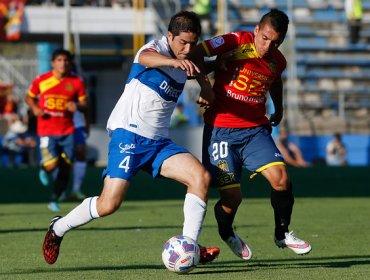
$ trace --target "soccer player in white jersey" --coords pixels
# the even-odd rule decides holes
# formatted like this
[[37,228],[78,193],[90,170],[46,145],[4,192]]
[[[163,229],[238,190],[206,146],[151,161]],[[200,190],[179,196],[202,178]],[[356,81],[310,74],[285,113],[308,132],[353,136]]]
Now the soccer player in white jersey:
[[[107,127],[110,137],[108,165],[103,173],[104,187],[100,196],[86,198],[83,202],[64,217],[57,216],[52,219],[44,240],[42,251],[46,262],[50,264],[55,263],[58,257],[60,245],[65,233],[72,229],[85,224],[97,218],[109,215],[116,211],[120,206],[129,187],[130,182],[140,169],[151,173],[153,177],[165,177],[173,179],[187,186],[187,192],[184,202],[184,214],[183,235],[191,238],[197,242],[206,211],[208,190],[210,179],[210,175],[198,160],[184,148],[172,142],[168,137],[170,119],[188,76],[196,76],[200,71],[192,61],[188,60],[187,56],[192,48],[196,46],[201,30],[199,18],[194,12],[182,11],[172,17],[168,29],[168,35],[159,40],[154,40],[143,46],[136,55],[130,74],[123,93],[112,112],[107,123]],[[219,248],[206,248],[201,246],[201,263],[212,261],[219,253]],[[198,103],[204,106],[210,106],[213,100],[213,90],[201,91]],[[204,77],[200,77],[199,81],[201,84]]]

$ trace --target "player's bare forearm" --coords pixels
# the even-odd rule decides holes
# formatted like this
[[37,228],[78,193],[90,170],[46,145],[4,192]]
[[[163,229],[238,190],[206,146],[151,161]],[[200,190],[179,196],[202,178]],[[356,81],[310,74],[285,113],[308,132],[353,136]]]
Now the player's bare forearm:
[[217,65],[217,61],[215,60],[211,60],[213,61],[206,61],[204,64],[204,71],[207,75],[208,74],[212,72],[216,69]]
[[77,110],[83,113],[84,113],[85,117],[85,119],[88,112],[88,104],[87,100],[80,100],[77,104]]
[[283,112],[283,86],[281,78],[278,78],[271,86],[270,91],[270,95],[274,105],[276,114],[278,112],[284,113]]
[[140,53],[139,58],[138,60],[141,65],[151,68],[164,67],[173,67],[179,69],[181,69],[186,72],[188,76],[195,76],[195,74],[199,72],[199,70],[196,64],[192,61],[188,59],[182,59],[172,58],[161,54],[154,51],[144,51]]
[[275,111],[271,116],[270,118],[270,122],[273,126],[277,126],[281,121],[283,117],[283,86],[281,78],[280,78],[276,80],[275,80],[270,89],[270,95],[274,105]]
[[43,110],[39,108],[39,107],[35,99],[27,95],[25,101],[28,106],[29,106],[33,113],[36,117],[44,115],[43,114]]
[[201,88],[200,95],[199,100],[198,98],[198,103],[205,106],[209,106],[213,104],[215,96],[213,91],[212,86],[209,80],[207,75],[203,74],[199,73],[201,74],[196,75],[196,78]]
[[198,44],[191,52],[188,56],[193,62],[197,64],[199,71],[195,77],[199,84],[201,88],[200,96],[197,103],[201,104],[201,106],[209,106],[213,103],[214,99],[214,93],[210,82],[207,75],[207,71],[213,71],[215,66],[215,62],[210,62],[204,63],[204,57],[206,57],[206,53],[202,45],[203,44]]
[[165,56],[154,51],[142,51],[139,56],[138,60],[141,65],[151,68],[154,68],[164,66],[173,66],[173,59],[170,57]]

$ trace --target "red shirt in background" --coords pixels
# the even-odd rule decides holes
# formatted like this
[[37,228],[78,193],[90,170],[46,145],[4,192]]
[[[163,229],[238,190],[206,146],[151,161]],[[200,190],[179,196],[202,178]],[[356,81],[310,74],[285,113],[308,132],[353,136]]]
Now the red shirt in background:
[[35,78],[28,91],[28,95],[33,98],[38,98],[38,106],[44,111],[45,115],[41,117],[38,117],[37,124],[37,134],[40,136],[55,136],[71,134],[74,132],[73,117],[73,112],[69,112],[66,107],[68,102],[71,101],[78,102],[86,99],[86,93],[84,84],[81,78],[74,74],[71,74],[59,81],[53,74],[52,70]]
[[254,47],[254,33],[241,31],[226,34],[203,42],[203,46],[208,56],[214,56],[234,50],[237,52],[227,61],[227,71],[219,69],[215,71],[215,83],[213,87],[216,96],[215,103],[205,112],[204,117],[206,123],[216,127],[239,128],[253,127],[263,125],[269,123],[267,118],[265,105],[266,101],[266,96],[272,83],[279,78],[286,67],[286,60],[278,49],[261,58]]

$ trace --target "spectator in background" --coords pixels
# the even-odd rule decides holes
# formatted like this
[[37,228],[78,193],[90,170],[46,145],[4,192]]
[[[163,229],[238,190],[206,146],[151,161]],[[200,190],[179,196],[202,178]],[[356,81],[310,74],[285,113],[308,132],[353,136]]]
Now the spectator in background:
[[276,140],[275,140],[277,148],[278,148],[282,155],[284,159],[286,164],[289,165],[297,167],[305,167],[309,166],[308,162],[305,161],[303,157],[302,153],[299,147],[289,140],[288,132],[284,129],[279,129],[279,134]]
[[193,0],[190,2],[193,6],[193,11],[198,14],[201,20],[201,24],[203,32],[203,34],[207,37],[215,35],[215,30],[211,17],[211,11],[212,5],[211,0]]
[[360,38],[361,23],[363,15],[362,2],[362,0],[346,0],[345,3],[345,11],[348,23],[350,38],[350,43],[352,44],[357,44]]
[[9,128],[4,137],[2,141],[2,145],[8,156],[9,160],[8,167],[18,167],[27,166],[30,160],[28,156],[29,155],[28,151],[35,151],[37,146],[37,138],[27,133],[28,128],[26,123],[19,118],[14,118],[13,120],[9,120]]
[[19,98],[14,96],[13,93],[13,85],[5,81],[0,81],[0,116],[4,117],[6,119],[11,120],[15,118],[17,118],[17,109],[19,101]]
[[341,139],[341,134],[339,133],[335,133],[334,135],[334,139],[327,144],[326,151],[326,161],[327,165],[332,166],[342,166],[347,165],[346,154],[347,154],[345,145],[343,143]]

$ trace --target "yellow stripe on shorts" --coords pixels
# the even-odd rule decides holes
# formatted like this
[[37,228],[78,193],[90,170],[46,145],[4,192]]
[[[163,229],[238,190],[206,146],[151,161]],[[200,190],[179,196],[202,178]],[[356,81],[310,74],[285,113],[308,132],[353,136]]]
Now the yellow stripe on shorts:
[[268,168],[272,166],[281,165],[285,165],[285,163],[283,162],[274,162],[267,164],[263,166],[258,169],[252,174],[250,175],[250,179],[252,179],[259,173],[260,173]]
[[238,182],[237,184],[227,185],[220,188],[218,189],[221,190],[225,190],[233,188],[238,188],[239,187],[240,189],[240,185]]

